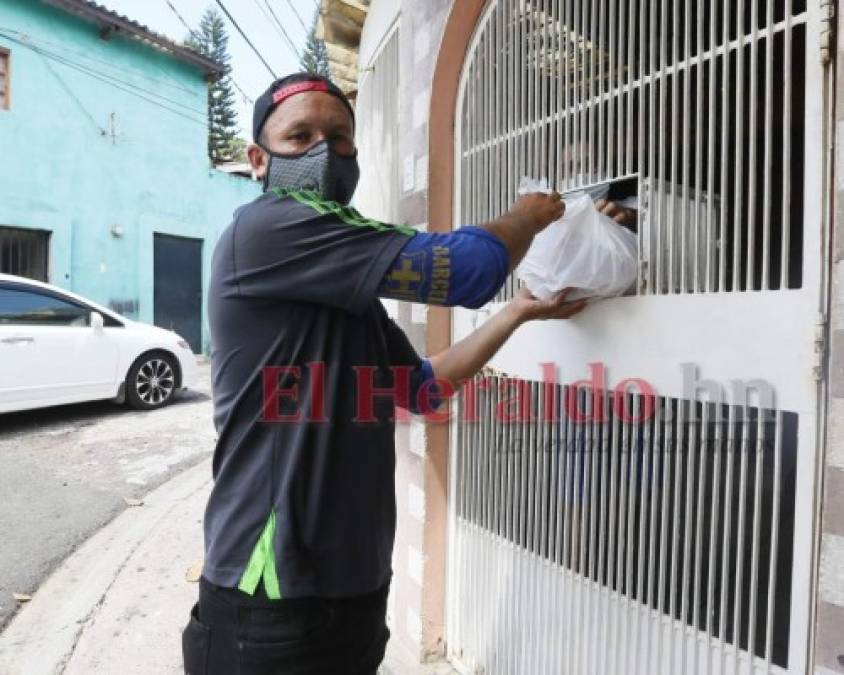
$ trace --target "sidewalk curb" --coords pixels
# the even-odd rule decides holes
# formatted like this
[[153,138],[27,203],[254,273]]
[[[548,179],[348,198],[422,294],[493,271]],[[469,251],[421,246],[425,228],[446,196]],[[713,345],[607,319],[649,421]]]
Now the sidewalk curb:
[[174,508],[206,487],[211,480],[211,462],[210,458],[165,483],[145,497],[143,506],[128,508],[111,522],[91,537],[46,580],[0,636],[0,672],[4,675],[59,675],[72,654],[79,637],[96,614],[110,588],[133,553],[144,540],[171,512]]

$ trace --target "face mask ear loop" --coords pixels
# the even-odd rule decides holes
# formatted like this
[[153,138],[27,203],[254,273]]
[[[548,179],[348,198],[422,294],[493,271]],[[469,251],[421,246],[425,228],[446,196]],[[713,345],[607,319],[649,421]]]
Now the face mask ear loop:
[[255,144],[265,152],[267,156],[267,164],[265,172],[263,178],[262,183],[263,191],[266,192],[268,188],[269,184],[270,171],[272,159],[272,154],[259,140],[255,140]]

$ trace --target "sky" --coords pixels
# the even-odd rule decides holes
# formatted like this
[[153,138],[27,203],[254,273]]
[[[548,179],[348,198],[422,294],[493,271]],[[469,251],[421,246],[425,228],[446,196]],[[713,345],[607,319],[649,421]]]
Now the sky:
[[[299,70],[298,59],[271,19],[270,8],[276,15],[300,54],[306,40],[306,32],[303,28],[302,21],[309,30],[317,7],[317,0],[222,0],[225,6],[278,77]],[[165,0],[97,0],[100,4],[179,42],[183,41],[188,31]],[[227,18],[223,15],[228,32],[233,78],[246,95],[254,100],[268,87],[273,77]],[[214,0],[170,0],[171,4],[192,28],[198,27],[202,14],[210,6],[219,7]],[[246,100],[236,88],[235,95],[241,131],[244,138],[251,136],[252,103]]]

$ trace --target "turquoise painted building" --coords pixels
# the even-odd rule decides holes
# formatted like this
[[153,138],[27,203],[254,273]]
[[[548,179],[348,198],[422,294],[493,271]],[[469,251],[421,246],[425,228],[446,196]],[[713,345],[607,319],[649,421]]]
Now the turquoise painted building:
[[178,45],[137,23],[85,0],[0,0],[0,271],[45,279],[115,309],[128,317],[176,329],[192,342],[195,350],[208,351],[205,293],[213,246],[235,208],[259,195],[260,185],[250,179],[217,171],[207,159],[207,81],[220,75],[220,65]]

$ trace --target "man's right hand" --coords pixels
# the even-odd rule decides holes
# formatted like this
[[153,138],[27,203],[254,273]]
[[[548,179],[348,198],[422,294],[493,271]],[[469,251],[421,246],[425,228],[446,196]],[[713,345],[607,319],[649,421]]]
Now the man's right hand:
[[551,194],[537,193],[532,193],[520,196],[510,209],[508,215],[520,222],[524,222],[533,230],[534,234],[540,232],[551,223],[561,218],[565,211],[565,204],[561,199],[561,195],[555,191]]

